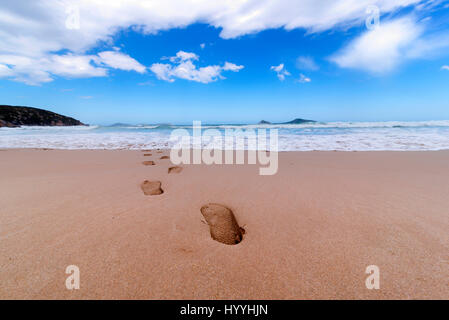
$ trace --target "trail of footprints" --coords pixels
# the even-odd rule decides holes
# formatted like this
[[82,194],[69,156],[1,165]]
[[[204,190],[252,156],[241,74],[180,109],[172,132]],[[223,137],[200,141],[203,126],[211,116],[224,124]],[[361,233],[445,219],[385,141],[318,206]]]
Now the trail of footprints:
[[[223,205],[214,203],[209,203],[211,204],[204,205],[200,210],[210,229],[210,235],[212,239],[227,245],[235,245],[241,242],[245,233],[245,230],[239,226],[232,210]],[[152,181],[146,180],[141,183],[141,188],[145,196],[149,196],[160,195],[164,193],[161,181]],[[183,168],[179,166],[168,167],[168,174],[178,174],[182,172]],[[143,161],[143,165],[150,166],[156,165],[155,161],[151,160]],[[151,150],[143,150],[145,157],[152,156]],[[165,160],[169,159],[169,156],[161,156],[159,160]],[[159,148],[155,153],[163,153]]]

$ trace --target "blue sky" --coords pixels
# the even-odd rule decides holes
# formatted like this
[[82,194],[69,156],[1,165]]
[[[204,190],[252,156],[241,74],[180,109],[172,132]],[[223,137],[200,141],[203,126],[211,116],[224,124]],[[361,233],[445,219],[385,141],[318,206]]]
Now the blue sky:
[[[84,17],[83,1],[76,9],[79,13],[80,28],[69,29],[75,36],[54,33],[24,28],[13,32],[27,39],[28,44],[18,44],[3,35],[6,48],[0,49],[0,104],[24,105],[44,108],[77,118],[87,123],[108,124],[117,122],[136,123],[188,123],[195,119],[210,123],[253,123],[263,119],[276,122],[289,120],[298,117],[323,121],[430,120],[449,119],[449,66],[449,10],[446,1],[411,1],[409,6],[398,0],[398,5],[392,8],[383,1],[366,1],[380,8],[380,23],[372,29],[367,29],[366,20],[372,16],[363,8],[342,16],[337,15],[325,20],[316,7],[306,7],[318,18],[299,22],[289,16],[277,21],[288,8],[279,3],[278,13],[253,19],[254,14],[237,13],[218,22],[204,14],[169,17],[159,25],[159,17],[142,17],[130,9],[129,18],[119,26],[103,20],[104,30],[97,30],[95,17]],[[0,31],[5,34],[14,27],[17,16],[45,25],[49,19],[38,20],[39,14],[24,11],[23,7],[7,7],[1,4],[0,13],[11,15],[11,19],[0,20]],[[38,48],[29,49],[30,37],[35,37]],[[78,41],[76,31],[84,33]],[[73,8],[63,11],[70,15]],[[94,19],[91,27],[87,19]],[[146,19],[143,25],[139,19]]]

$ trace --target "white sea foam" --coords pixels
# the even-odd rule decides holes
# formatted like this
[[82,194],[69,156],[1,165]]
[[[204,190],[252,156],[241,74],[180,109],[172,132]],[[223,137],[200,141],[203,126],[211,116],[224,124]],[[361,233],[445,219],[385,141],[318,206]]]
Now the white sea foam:
[[[444,121],[408,122],[391,121],[387,122],[344,122],[312,123],[285,125],[203,125],[203,129],[214,128],[222,132],[226,129],[279,129],[279,151],[337,150],[346,151],[363,151],[386,150],[408,151],[415,150],[436,150],[449,149],[449,121]],[[182,128],[191,129],[191,126],[157,125],[135,125],[107,127],[99,126],[62,127],[36,127],[0,128],[0,148],[44,148],[67,149],[132,149],[155,148],[169,148],[173,145],[168,139],[173,128]]]
[[264,128],[268,129],[272,128],[283,129],[293,129],[316,128],[386,128],[409,127],[449,127],[449,120],[440,120],[438,121],[418,121],[414,122],[396,121],[374,122],[308,122],[300,124],[260,124],[238,125],[216,125],[202,126],[207,129],[207,128],[238,129],[251,129]]

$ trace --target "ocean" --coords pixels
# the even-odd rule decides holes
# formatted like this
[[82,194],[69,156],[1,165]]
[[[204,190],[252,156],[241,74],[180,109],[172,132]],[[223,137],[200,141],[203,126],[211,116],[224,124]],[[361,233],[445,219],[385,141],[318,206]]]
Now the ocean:
[[[378,151],[382,150],[401,151],[449,150],[449,120],[437,121],[406,122],[402,121],[372,122],[321,122],[300,124],[278,125],[211,125],[203,124],[202,129],[217,129],[216,134],[223,134],[226,129],[278,129],[278,143],[279,151],[310,151],[314,150],[327,151],[333,150],[340,151]],[[133,149],[170,148],[173,143],[168,140],[173,129],[185,129],[192,133],[192,125],[166,125],[128,125],[106,126],[95,125],[76,127],[42,127],[28,126],[17,128],[0,128],[0,148],[42,148],[65,149]]]

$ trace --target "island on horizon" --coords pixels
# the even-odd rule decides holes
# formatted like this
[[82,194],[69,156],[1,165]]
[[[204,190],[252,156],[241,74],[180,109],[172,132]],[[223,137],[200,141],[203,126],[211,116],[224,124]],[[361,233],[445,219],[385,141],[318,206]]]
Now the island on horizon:
[[297,124],[310,123],[314,123],[318,121],[305,119],[300,118],[296,118],[292,120],[287,122],[277,123],[273,123],[265,120],[261,120],[258,124],[273,124],[277,125],[284,124]]

